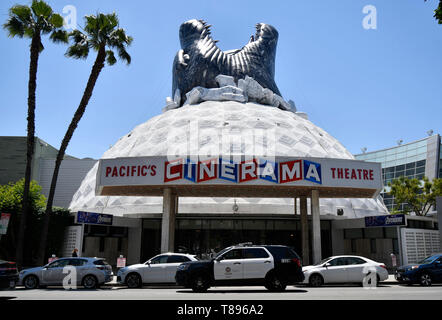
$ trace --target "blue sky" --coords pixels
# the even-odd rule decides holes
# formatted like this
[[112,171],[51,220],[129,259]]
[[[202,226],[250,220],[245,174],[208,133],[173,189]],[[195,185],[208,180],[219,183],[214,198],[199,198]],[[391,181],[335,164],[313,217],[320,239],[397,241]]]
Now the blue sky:
[[[83,16],[87,14],[117,12],[121,26],[135,39],[129,50],[133,60],[130,66],[119,63],[102,71],[85,114],[71,141],[67,153],[80,158],[86,157],[99,158],[109,147],[139,124],[162,112],[166,97],[171,95],[171,72],[173,59],[179,48],[178,30],[181,23],[192,18],[203,19],[213,25],[212,34],[222,50],[241,48],[255,31],[254,26],[258,21],[274,25],[280,33],[276,61],[276,82],[284,98],[294,100],[299,110],[307,113],[311,121],[333,135],[352,153],[360,153],[363,146],[369,151],[394,146],[400,138],[404,143],[425,137],[429,129],[441,134],[442,113],[441,80],[442,27],[433,19],[433,11],[437,6],[438,0],[368,0],[238,1],[224,0],[184,1],[48,0],[49,4],[60,13],[66,5],[76,6],[79,26],[83,24]],[[36,135],[57,148],[80,100],[95,57],[94,53],[86,60],[75,60],[64,57],[66,46],[52,45],[44,38],[46,48],[40,56],[37,81]],[[29,59],[29,40],[9,39],[5,31],[1,29],[0,90],[0,136],[26,136],[27,90]],[[377,30],[366,30],[361,26],[365,15],[362,10],[365,5],[374,5],[377,10]],[[17,3],[28,5],[31,1],[2,0],[0,4],[0,19],[2,24],[7,20],[9,7]]]

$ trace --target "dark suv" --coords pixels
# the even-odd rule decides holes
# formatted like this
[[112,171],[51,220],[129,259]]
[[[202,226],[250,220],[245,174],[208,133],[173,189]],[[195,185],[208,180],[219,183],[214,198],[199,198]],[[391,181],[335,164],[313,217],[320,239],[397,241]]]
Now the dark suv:
[[442,254],[436,254],[426,258],[418,263],[413,265],[408,265],[399,267],[396,272],[395,276],[398,282],[410,284],[417,283],[421,284],[423,286],[429,286],[433,283],[442,283]]
[[14,288],[19,278],[19,274],[15,262],[10,262],[2,260],[0,260],[0,288]]
[[192,288],[194,292],[205,292],[210,286],[249,286],[253,285],[264,286],[271,291],[284,291],[287,285],[302,282],[304,279],[300,257],[290,247],[279,245],[252,245],[248,243],[232,246],[224,249],[217,254],[212,260],[187,262],[180,265],[177,270],[175,278],[178,285],[188,288]]

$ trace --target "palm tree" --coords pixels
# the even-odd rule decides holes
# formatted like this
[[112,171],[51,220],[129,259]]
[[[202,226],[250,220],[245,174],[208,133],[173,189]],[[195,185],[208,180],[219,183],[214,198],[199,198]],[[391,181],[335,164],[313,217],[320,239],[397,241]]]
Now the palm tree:
[[93,92],[94,87],[100,73],[104,67],[106,60],[108,65],[114,65],[117,61],[113,50],[116,50],[120,59],[125,61],[128,66],[132,59],[125,49],[132,43],[133,38],[126,35],[125,29],[119,28],[119,21],[116,13],[108,14],[100,14],[95,15],[85,16],[86,23],[83,32],[76,30],[70,33],[69,37],[73,40],[73,44],[67,49],[66,56],[78,59],[87,59],[90,49],[96,50],[97,54],[95,62],[93,66],[85,89],[82,98],[63,139],[58,153],[56,158],[54,171],[51,183],[45,214],[38,257],[41,264],[44,260],[46,252],[46,243],[48,231],[49,221],[52,211],[52,207],[60,165],[63,159],[68,145],[76,128],[84,113]]
[[30,59],[28,89],[27,137],[27,150],[26,161],[25,180],[22,209],[16,253],[16,260],[18,268],[22,267],[25,236],[26,220],[29,208],[29,193],[31,177],[31,168],[34,149],[35,131],[35,108],[36,100],[35,96],[36,90],[36,81],[39,55],[44,48],[40,36],[50,34],[50,39],[56,43],[61,42],[68,43],[68,33],[61,29],[64,21],[62,16],[53,12],[52,8],[45,2],[34,0],[30,7],[25,5],[16,5],[10,8],[9,13],[9,18],[3,26],[8,32],[9,37],[31,38],[30,53]]

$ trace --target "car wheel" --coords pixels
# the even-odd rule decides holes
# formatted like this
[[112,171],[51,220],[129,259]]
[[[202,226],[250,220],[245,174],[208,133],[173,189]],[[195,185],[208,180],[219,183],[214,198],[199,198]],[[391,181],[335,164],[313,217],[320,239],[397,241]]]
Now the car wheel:
[[37,277],[33,275],[29,275],[24,279],[23,283],[26,289],[34,289],[38,288],[39,282],[38,278]]
[[210,287],[208,282],[207,276],[202,275],[198,275],[194,277],[192,284],[192,290],[195,292],[206,292],[209,287]]
[[130,273],[126,278],[126,283],[129,289],[130,288],[140,288],[142,283],[141,278],[138,274],[134,273]]
[[321,275],[317,274],[314,274],[310,276],[309,281],[309,285],[313,287],[319,287],[323,285],[324,283],[323,277]]
[[420,284],[423,286],[431,286],[432,282],[432,280],[430,274],[426,273],[424,273],[420,275]]
[[83,279],[82,284],[84,288],[89,289],[93,289],[97,288],[98,282],[95,276],[91,275],[86,275]]
[[286,287],[286,285],[282,279],[278,276],[275,274],[273,273],[269,275],[265,286],[269,291],[278,292],[284,291]]

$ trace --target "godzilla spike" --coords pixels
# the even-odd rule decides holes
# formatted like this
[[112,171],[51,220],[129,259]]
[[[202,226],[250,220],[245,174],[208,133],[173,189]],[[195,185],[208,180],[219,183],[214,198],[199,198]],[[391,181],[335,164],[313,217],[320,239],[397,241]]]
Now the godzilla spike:
[[[276,94],[280,96],[279,90],[274,80],[274,70],[276,51],[278,36],[276,29],[269,25],[261,23],[256,23],[256,34],[251,35],[249,39],[249,44],[238,50],[231,50],[224,52],[217,47],[218,40],[214,40],[210,35],[210,25],[207,25],[204,20],[200,20],[194,28],[184,29],[184,33],[180,35],[180,40],[184,45],[183,49],[189,57],[187,60],[182,53],[181,59],[177,58],[174,63],[173,84],[173,91],[179,89],[183,96],[196,86],[201,86],[205,87],[214,81],[213,80],[219,73],[239,79],[248,76],[254,78],[262,87],[267,88]],[[185,42],[188,39],[196,39],[190,43]],[[180,64],[183,60],[187,67]]]

